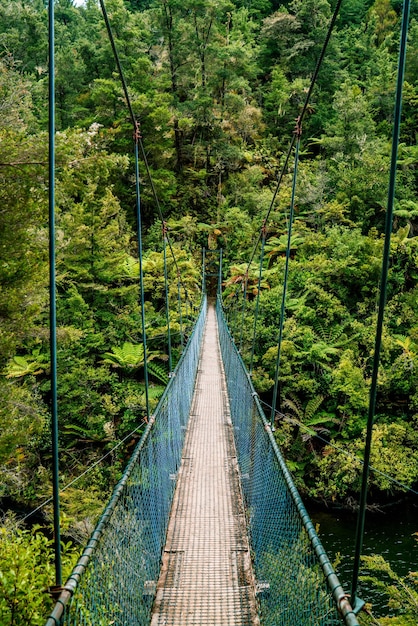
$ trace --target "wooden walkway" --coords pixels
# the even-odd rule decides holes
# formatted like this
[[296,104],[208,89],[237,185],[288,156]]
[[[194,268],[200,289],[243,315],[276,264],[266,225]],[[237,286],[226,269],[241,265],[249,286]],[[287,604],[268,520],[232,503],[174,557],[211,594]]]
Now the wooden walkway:
[[236,454],[219,346],[215,309],[209,306],[199,369],[180,471],[172,508],[161,574],[158,584],[151,625],[187,626],[191,625],[218,626],[258,625],[252,568],[245,522]]

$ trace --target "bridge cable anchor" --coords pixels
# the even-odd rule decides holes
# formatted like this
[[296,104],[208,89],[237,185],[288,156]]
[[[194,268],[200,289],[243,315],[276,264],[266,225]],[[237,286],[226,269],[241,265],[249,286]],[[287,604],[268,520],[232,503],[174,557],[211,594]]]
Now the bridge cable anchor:
[[133,138],[135,143],[139,143],[139,142],[142,138],[140,130],[140,126],[138,121],[136,119],[134,123],[134,127]]
[[294,133],[298,139],[299,138],[300,138],[302,134],[302,123],[301,116],[299,115],[296,120],[296,124],[295,126]]

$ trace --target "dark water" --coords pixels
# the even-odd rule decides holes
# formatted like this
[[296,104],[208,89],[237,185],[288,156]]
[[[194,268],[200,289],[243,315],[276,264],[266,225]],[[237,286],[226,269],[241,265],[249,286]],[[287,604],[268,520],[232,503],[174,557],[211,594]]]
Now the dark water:
[[[418,541],[412,534],[418,532],[418,498],[408,504],[391,508],[382,513],[367,513],[363,549],[364,555],[380,554],[390,563],[392,568],[397,574],[404,576],[410,571],[418,571]],[[339,552],[342,561],[336,568],[341,582],[348,593],[350,593],[352,574],[352,568],[357,516],[346,512],[334,512],[314,510],[309,510],[313,523],[319,525],[319,536],[332,562]],[[373,605],[372,610],[376,617],[390,614],[387,604],[387,598],[380,593],[360,581],[358,595],[365,601]]]

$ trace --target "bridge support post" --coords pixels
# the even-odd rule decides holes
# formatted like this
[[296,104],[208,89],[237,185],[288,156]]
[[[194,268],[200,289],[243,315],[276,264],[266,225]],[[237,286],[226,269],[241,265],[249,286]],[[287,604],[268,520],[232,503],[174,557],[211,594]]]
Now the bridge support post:
[[56,587],[61,587],[62,583],[60,526],[59,464],[58,412],[57,391],[57,350],[56,327],[56,279],[55,256],[55,39],[54,0],[49,0],[48,13],[49,20],[48,24],[49,36],[49,272],[50,284],[49,288],[50,294],[50,350],[51,372],[51,393],[52,397],[51,410],[51,425],[53,468],[53,494],[54,528],[55,574],[55,581]]
[[374,424],[377,392],[378,375],[382,337],[384,312],[386,303],[388,273],[390,257],[390,242],[391,238],[397,166],[397,158],[401,120],[402,94],[406,56],[406,50],[410,8],[410,0],[404,0],[399,51],[392,142],[391,161],[385,229],[385,238],[381,274],[379,304],[375,340],[372,377],[370,390],[366,440],[365,444],[362,482],[357,526],[351,595],[353,604],[356,604],[357,589],[365,523],[365,517],[372,435],[372,429]]

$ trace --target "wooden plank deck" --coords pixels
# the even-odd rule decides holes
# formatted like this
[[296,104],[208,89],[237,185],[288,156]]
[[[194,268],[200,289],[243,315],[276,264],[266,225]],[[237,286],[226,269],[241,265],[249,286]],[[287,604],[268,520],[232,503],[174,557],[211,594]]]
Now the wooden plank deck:
[[254,578],[252,569],[242,501],[239,475],[225,382],[221,360],[215,311],[213,306],[209,306],[200,363],[188,429],[171,514],[161,573],[154,604],[151,626],[186,626],[193,625],[218,626],[259,625],[256,607]]

